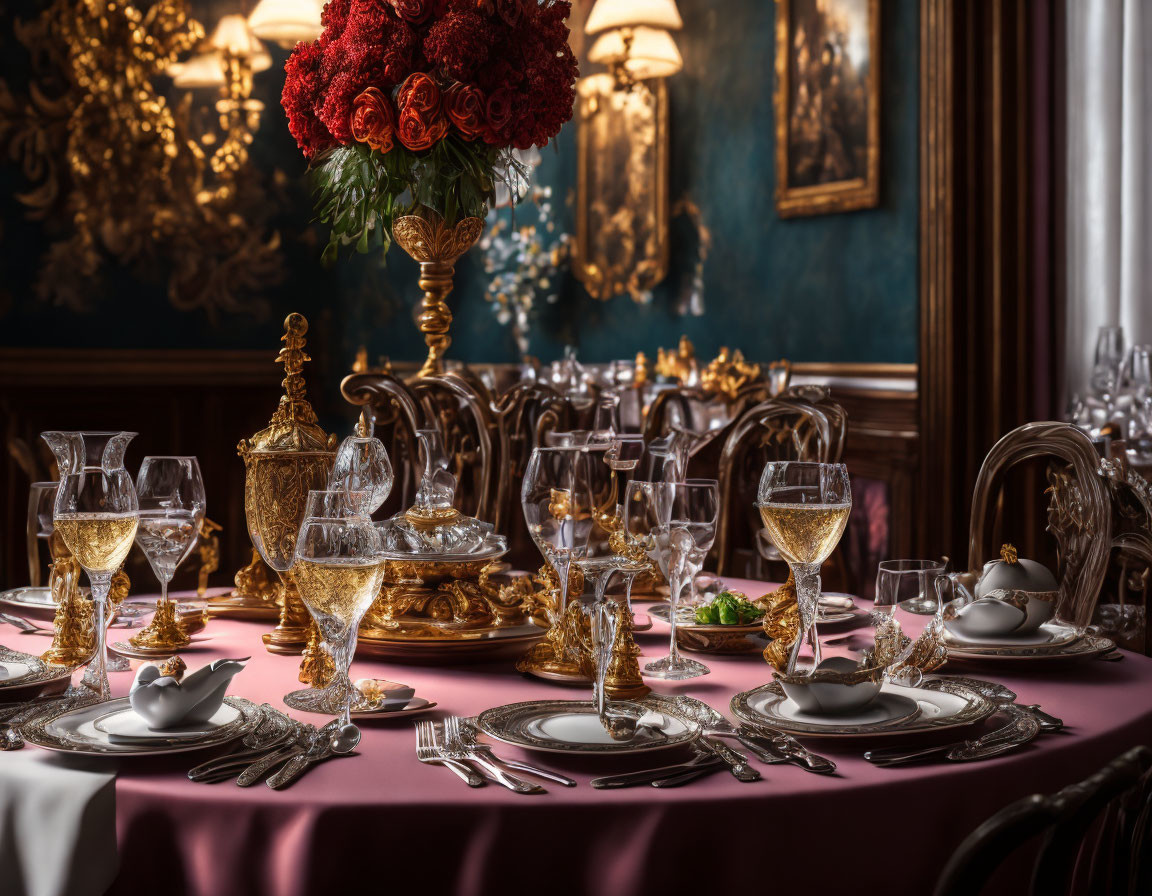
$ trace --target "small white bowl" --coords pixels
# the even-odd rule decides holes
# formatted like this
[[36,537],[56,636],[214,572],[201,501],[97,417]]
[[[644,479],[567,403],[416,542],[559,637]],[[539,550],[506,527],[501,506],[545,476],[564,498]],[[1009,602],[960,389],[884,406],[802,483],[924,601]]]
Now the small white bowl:
[[856,661],[846,657],[828,657],[812,673],[789,676],[775,675],[786,695],[805,713],[826,715],[843,714],[858,711],[873,702],[880,694],[883,681],[877,670],[862,670]]

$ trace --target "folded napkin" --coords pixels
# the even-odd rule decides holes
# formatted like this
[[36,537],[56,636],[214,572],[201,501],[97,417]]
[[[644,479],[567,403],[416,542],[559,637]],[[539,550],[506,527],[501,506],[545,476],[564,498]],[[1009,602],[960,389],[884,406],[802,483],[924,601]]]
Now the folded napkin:
[[87,769],[36,750],[28,749],[18,753],[5,753],[0,760],[0,891],[6,896],[98,896],[108,891],[118,869],[115,814],[115,775],[108,771]]

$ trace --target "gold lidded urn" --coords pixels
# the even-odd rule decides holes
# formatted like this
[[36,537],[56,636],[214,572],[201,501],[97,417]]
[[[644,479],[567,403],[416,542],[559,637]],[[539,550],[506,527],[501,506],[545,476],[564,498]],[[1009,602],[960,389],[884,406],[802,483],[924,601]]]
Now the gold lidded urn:
[[267,427],[237,445],[246,469],[244,500],[247,525],[252,542],[264,562],[279,574],[284,584],[279,623],[273,632],[262,636],[269,652],[298,655],[307,641],[310,617],[293,584],[290,570],[294,560],[295,544],[304,513],[309,490],[325,489],[335,460],[337,437],[324,433],[306,396],[302,367],[311,358],[304,352],[308,323],[302,314],[292,312],[284,321],[283,347],[276,360],[285,366],[284,393]]
[[449,225],[437,212],[421,207],[417,214],[398,217],[393,222],[393,241],[420,265],[419,286],[424,292],[418,323],[428,348],[428,355],[419,373],[421,377],[442,373],[441,359],[451,343],[449,333],[452,315],[445,301],[453,287],[454,268],[456,261],[476,243],[483,231],[484,221],[477,217],[464,217],[454,225]]

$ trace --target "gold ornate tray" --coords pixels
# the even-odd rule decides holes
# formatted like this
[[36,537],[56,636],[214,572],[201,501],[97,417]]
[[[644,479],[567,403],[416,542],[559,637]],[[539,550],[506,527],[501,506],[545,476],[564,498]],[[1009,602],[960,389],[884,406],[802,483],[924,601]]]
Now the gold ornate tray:
[[434,633],[421,636],[405,637],[389,631],[362,630],[357,643],[357,655],[363,657],[379,657],[407,663],[465,663],[518,657],[529,647],[544,638],[547,629],[529,622],[524,624],[505,626],[490,626],[479,628],[442,629],[438,635]]

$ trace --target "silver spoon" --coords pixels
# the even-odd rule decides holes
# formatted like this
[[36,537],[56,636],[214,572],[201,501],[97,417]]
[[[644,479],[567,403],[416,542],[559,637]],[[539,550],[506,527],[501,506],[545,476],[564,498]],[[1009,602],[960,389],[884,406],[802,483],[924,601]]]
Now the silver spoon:
[[339,755],[350,753],[359,743],[361,739],[361,731],[355,724],[350,723],[338,726],[329,743],[332,753]]

